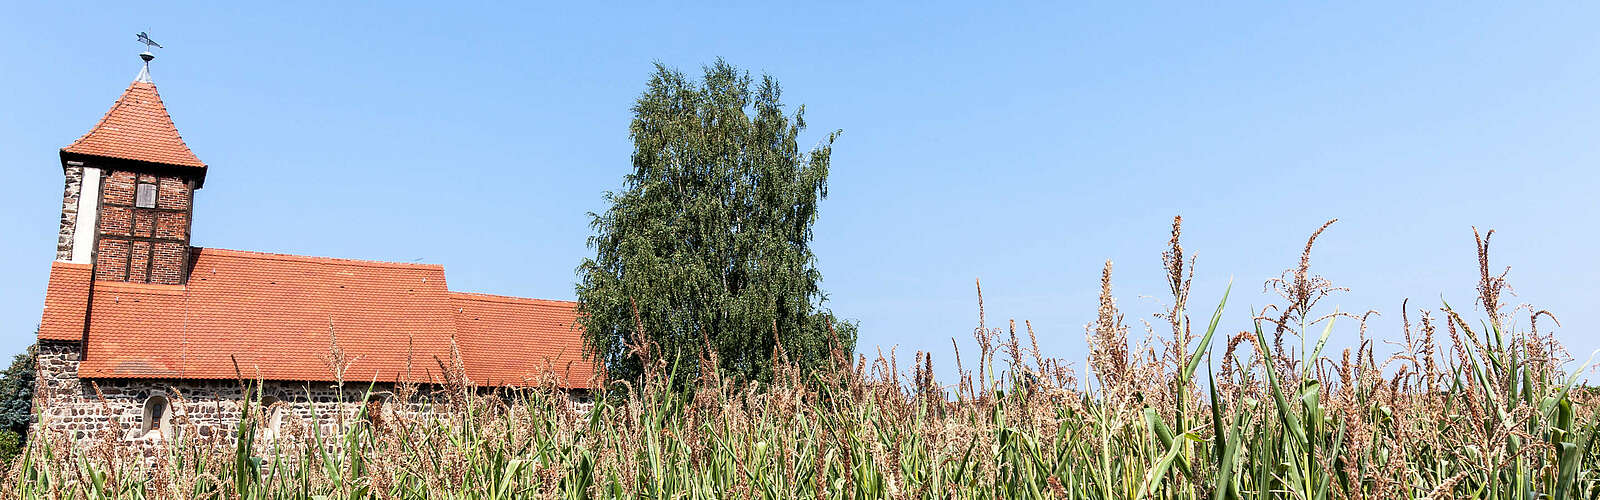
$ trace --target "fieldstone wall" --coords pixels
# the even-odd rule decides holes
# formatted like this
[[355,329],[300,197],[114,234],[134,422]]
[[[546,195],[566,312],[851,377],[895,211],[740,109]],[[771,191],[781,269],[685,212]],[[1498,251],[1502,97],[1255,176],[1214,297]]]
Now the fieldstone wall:
[[[236,381],[191,381],[116,379],[83,382],[79,392],[68,397],[58,397],[47,407],[42,424],[48,432],[63,432],[75,441],[103,438],[101,432],[126,441],[153,441],[176,436],[171,434],[146,433],[146,404],[154,397],[164,398],[171,416],[162,424],[170,433],[197,433],[197,437],[233,440],[239,424],[246,416],[243,412],[246,400],[251,400],[252,412],[263,412],[255,402],[255,394],[245,396],[245,389]],[[278,430],[318,426],[324,435],[338,435],[338,423],[354,424],[366,388],[364,383],[359,390],[347,383],[342,396],[334,384],[296,385],[269,381],[262,383],[264,390],[263,398],[273,406],[267,411],[277,412]],[[381,384],[374,388],[376,398],[385,398],[392,389]],[[272,438],[274,433],[269,427],[261,438]]]
[[77,375],[81,352],[80,344],[74,341],[40,340],[36,346],[36,375],[35,406],[43,402],[49,406],[63,394],[73,394],[79,392],[79,382]]
[[82,191],[83,175],[84,169],[80,162],[70,162],[64,167],[65,179],[65,184],[56,259],[60,261],[69,261],[72,257],[79,200]]
[[[126,441],[152,441],[162,439],[163,435],[146,433],[145,411],[147,402],[158,396],[165,399],[170,417],[164,422],[168,432],[195,432],[198,436],[231,439],[244,415],[245,389],[236,381],[124,379],[80,380],[76,376],[81,353],[77,342],[41,341],[38,348],[38,387],[36,403],[45,405],[36,430],[62,434],[74,441],[102,439],[107,435]],[[337,421],[351,421],[359,408],[367,384],[346,384],[341,405],[340,392],[332,383],[291,383],[267,381],[261,383],[264,400],[280,402],[270,410],[279,412],[280,429],[297,425],[320,425],[323,432],[336,432]],[[381,397],[393,389],[385,384],[373,389]]]
[[[176,437],[173,433],[197,433],[196,437],[234,441],[244,415],[245,390],[238,381],[138,379],[79,380],[76,375],[81,353],[78,342],[41,340],[37,349],[38,377],[34,413],[39,414],[38,405],[44,405],[40,421],[35,423],[34,432],[58,433],[79,444],[110,438],[125,442],[151,444]],[[340,424],[347,426],[362,422],[357,417],[369,385],[365,382],[347,383],[342,391],[334,383],[263,381],[261,398],[270,404],[264,413],[250,394],[252,418],[261,418],[267,425],[258,429],[257,439],[262,441],[310,435],[314,425],[325,436],[340,434]],[[383,418],[421,416],[431,391],[423,387],[405,403],[394,401],[393,384],[379,383],[370,388]],[[158,396],[166,399],[171,419],[163,424],[168,434],[146,432],[146,403]],[[570,395],[584,409],[590,406],[579,393]]]

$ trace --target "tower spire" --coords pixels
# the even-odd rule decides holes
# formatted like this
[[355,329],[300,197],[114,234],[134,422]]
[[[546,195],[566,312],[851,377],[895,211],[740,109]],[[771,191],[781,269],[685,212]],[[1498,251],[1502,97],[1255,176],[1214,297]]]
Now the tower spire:
[[146,46],[146,50],[138,54],[145,64],[135,79],[95,126],[87,133],[62,150],[64,161],[69,156],[85,156],[136,161],[178,167],[198,169],[195,176],[196,187],[203,183],[205,166],[189,149],[173,124],[150,76],[148,63],[155,58],[150,49],[163,47],[149,38],[146,32],[136,34],[136,40]]

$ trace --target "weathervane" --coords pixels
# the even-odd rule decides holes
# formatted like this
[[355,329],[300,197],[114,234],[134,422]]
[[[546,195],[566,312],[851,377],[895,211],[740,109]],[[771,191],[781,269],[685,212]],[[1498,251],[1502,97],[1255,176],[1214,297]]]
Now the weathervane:
[[149,83],[151,82],[149,74],[149,63],[155,57],[149,49],[152,47],[159,48],[163,48],[160,44],[149,38],[147,32],[139,32],[136,36],[137,41],[146,45],[146,50],[138,55],[144,61],[144,65],[139,74],[136,76],[135,81]]
[[160,48],[164,48],[158,43],[149,38],[147,32],[139,32],[136,36],[137,41],[146,45],[146,51],[140,54],[141,58],[147,61],[151,60],[154,56],[149,49],[151,47]]

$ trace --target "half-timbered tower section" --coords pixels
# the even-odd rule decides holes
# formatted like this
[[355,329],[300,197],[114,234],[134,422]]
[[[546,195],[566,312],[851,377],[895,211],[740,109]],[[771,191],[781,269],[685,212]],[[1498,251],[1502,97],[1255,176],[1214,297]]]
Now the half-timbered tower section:
[[95,280],[175,285],[184,283],[189,244],[194,191],[203,185],[207,166],[195,156],[178,133],[146,69],[129,85],[95,126],[59,153],[66,178],[57,260],[93,265]]

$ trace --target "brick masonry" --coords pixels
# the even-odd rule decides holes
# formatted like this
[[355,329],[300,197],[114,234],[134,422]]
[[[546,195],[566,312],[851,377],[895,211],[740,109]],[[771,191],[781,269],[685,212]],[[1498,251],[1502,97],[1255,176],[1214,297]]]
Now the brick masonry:
[[[189,248],[189,232],[192,215],[193,180],[179,175],[163,175],[125,170],[108,170],[103,178],[97,235],[99,240],[96,253],[96,280],[164,284],[182,284]],[[143,208],[136,206],[137,189],[141,183],[156,186],[155,208]]]

